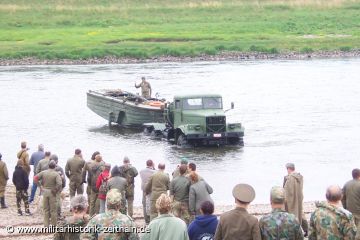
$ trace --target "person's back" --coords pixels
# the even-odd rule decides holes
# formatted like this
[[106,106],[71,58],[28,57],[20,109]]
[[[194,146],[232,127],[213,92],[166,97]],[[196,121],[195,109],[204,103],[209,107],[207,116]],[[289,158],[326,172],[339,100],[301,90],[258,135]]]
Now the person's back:
[[298,221],[295,216],[284,211],[280,209],[274,209],[271,213],[264,216],[260,219],[259,224],[261,231],[262,239],[265,240],[280,239],[297,240],[304,239],[302,232],[301,227]]
[[214,210],[214,206],[212,202],[208,201],[206,201],[201,204],[201,212],[203,215],[196,216],[195,220],[189,225],[188,229],[188,233],[190,240],[194,240],[213,239],[215,234],[218,223],[218,221],[217,216],[213,215]]
[[39,150],[36,152],[32,153],[31,157],[30,158],[30,165],[33,165],[34,174],[37,174],[36,170],[37,166],[40,161],[40,160],[44,159],[45,155],[44,151],[42,150],[40,145],[39,146]]
[[148,239],[167,240],[171,239],[172,240],[183,240],[187,239],[186,224],[184,221],[170,214],[162,214],[156,218],[151,221],[149,226],[148,227],[150,234],[149,233],[149,238],[142,238],[144,239]]
[[354,179],[349,181],[345,184],[343,189],[344,197],[342,200],[344,208],[351,212],[353,214],[357,216],[357,218],[360,218],[360,180],[356,179]]
[[151,191],[152,195],[151,198],[155,200],[163,193],[167,193],[166,192],[169,188],[169,184],[170,182],[168,174],[163,172],[164,171],[158,171],[149,178],[152,179],[151,186],[152,184]]
[[117,189],[123,194],[125,194],[125,191],[127,186],[127,182],[125,178],[118,176],[113,176],[115,177],[111,177],[108,181],[108,189]]
[[30,166],[29,155],[27,151],[29,149],[26,146],[26,142],[22,142],[21,145],[21,149],[17,154],[17,158],[22,161],[22,164],[23,168],[28,175],[30,174],[31,170]]
[[[65,231],[61,232],[57,232],[54,236],[54,240],[79,240],[80,238],[81,231],[78,230],[85,228],[89,220],[87,217],[81,218],[75,218],[72,216],[67,218],[63,221],[58,222],[58,227],[61,229],[68,229]],[[71,232],[72,229],[75,232]]]
[[43,171],[48,169],[48,167],[50,159],[48,158],[44,158],[42,159],[38,162],[37,167],[35,171],[36,175],[37,174]]
[[82,170],[85,164],[85,161],[80,157],[75,155],[74,157],[69,159],[67,162],[65,169],[65,170],[70,181],[77,181],[82,183]]
[[336,207],[329,204],[325,202],[316,203],[317,209],[312,213],[310,221],[310,229],[309,240],[338,239],[343,239],[341,240],[350,239],[355,239],[356,229],[352,214],[348,211],[340,207]]
[[188,202],[189,200],[189,195],[190,185],[191,183],[189,179],[182,175],[181,176],[175,177],[170,183],[170,195],[172,195],[174,196],[174,200],[180,202]]
[[199,215],[200,213],[200,207],[201,203],[205,201],[209,201],[213,202],[213,201],[210,195],[211,194],[213,193],[213,190],[209,184],[208,184],[203,180],[195,182],[191,181],[194,183],[190,186],[189,197],[189,205],[190,213],[194,215]]

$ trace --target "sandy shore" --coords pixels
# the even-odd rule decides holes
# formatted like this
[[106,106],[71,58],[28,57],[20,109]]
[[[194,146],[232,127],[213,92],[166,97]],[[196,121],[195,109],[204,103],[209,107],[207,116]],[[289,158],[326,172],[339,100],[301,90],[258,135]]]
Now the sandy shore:
[[[39,227],[43,226],[43,219],[42,214],[40,209],[40,205],[39,201],[34,200],[36,202],[30,205],[30,211],[34,214],[31,216],[18,216],[17,212],[15,196],[15,189],[13,185],[8,185],[6,191],[6,202],[9,208],[5,209],[0,209],[0,214],[1,218],[0,225],[0,238],[6,240],[15,239],[19,240],[28,239],[33,239],[36,237],[37,240],[52,239],[53,235],[51,234],[39,234],[35,235],[25,234],[21,234],[17,232],[10,234],[7,232],[6,227],[9,226],[17,227],[26,226]],[[269,204],[256,204],[249,207],[249,212],[259,218],[263,215],[268,213],[272,210]],[[134,220],[138,226],[144,226],[145,224],[142,214],[142,207],[137,205],[134,209]],[[222,205],[215,206],[215,214],[219,215],[222,213],[232,209],[233,207],[231,204],[226,206]],[[66,191],[66,197],[63,203],[63,213],[67,216],[72,215],[69,211],[69,197]],[[309,219],[309,213],[314,210],[314,202],[305,202],[304,205],[304,210],[308,219]]]
[[140,63],[163,62],[186,62],[209,61],[232,61],[255,60],[293,60],[316,59],[325,59],[348,58],[356,58],[360,57],[360,50],[342,51],[319,51],[311,53],[300,53],[294,52],[274,54],[265,53],[243,52],[226,52],[216,55],[203,55],[195,57],[182,57],[164,56],[146,59],[125,58],[121,58],[110,56],[103,58],[79,59],[80,60],[64,59],[43,60],[29,57],[30,58],[14,59],[0,59],[0,66],[29,65],[75,65],[98,64],[119,64]]

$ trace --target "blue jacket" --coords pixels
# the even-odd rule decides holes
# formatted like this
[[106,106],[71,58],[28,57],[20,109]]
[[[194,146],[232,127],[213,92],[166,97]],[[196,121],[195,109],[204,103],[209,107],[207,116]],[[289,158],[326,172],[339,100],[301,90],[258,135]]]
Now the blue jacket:
[[218,221],[217,216],[213,215],[198,215],[200,216],[196,216],[195,220],[189,225],[188,229],[188,233],[190,240],[212,240],[214,236],[218,223]]

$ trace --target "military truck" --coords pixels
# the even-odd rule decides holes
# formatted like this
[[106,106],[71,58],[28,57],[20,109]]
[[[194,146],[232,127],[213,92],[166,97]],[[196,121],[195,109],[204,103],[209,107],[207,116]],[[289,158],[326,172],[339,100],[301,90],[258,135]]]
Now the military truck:
[[227,110],[223,110],[223,105],[222,96],[218,94],[196,94],[191,95],[175,95],[173,102],[166,104],[164,110],[164,123],[144,123],[144,132],[150,134],[158,138],[164,138],[170,141],[172,141],[179,146],[185,146],[234,145],[243,145],[244,128],[241,123],[228,123],[225,113],[234,108],[234,104],[231,102],[231,108]]

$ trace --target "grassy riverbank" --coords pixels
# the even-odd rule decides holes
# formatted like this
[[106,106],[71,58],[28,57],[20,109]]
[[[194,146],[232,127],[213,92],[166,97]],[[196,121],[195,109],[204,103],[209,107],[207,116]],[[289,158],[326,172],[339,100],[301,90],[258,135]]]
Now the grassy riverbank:
[[234,1],[230,0],[208,1],[192,0],[188,1],[172,0],[167,1],[155,0],[98,0],[62,0],[56,1],[34,0],[3,0],[0,4],[0,59],[16,59],[30,57],[41,59],[77,59],[100,58],[111,56],[122,58],[147,58],[161,56],[197,56],[203,54],[214,55],[225,51],[246,52],[252,53],[261,52],[274,54],[291,52],[300,53],[309,53],[319,51],[340,51],[345,52],[360,49],[360,0],[264,0],[260,1],[246,0]]

